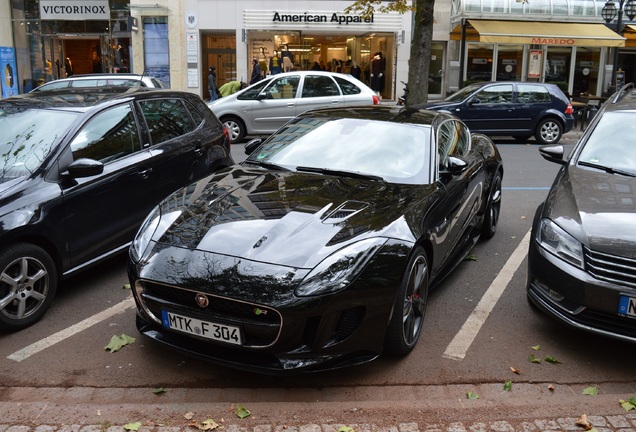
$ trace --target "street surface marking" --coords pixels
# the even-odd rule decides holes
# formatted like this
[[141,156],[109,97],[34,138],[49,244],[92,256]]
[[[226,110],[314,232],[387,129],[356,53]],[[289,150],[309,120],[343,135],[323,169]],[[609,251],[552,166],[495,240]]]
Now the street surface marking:
[[8,356],[8,359],[20,362],[41,351],[78,333],[115,315],[122,313],[127,309],[136,306],[132,296],[127,299],[68,328],[67,328],[30,345]]
[[451,359],[461,361],[465,356],[468,350],[505,289],[524,259],[527,254],[530,236],[530,231],[528,231],[508,260],[465,323],[446,349],[442,356]]

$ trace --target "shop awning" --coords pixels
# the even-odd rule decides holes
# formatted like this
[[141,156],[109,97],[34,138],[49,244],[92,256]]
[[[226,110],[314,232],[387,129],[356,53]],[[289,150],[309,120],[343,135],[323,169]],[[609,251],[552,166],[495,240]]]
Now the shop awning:
[[[550,45],[565,46],[575,46],[618,47],[625,46],[625,38],[610,29],[603,24],[540,22],[506,21],[484,20],[469,19],[466,31],[466,40],[490,43]],[[461,40],[461,23],[450,32],[451,40]]]
[[626,25],[624,29],[623,34],[626,39],[625,46],[628,47],[636,47],[636,25],[633,25],[629,24],[631,25]]

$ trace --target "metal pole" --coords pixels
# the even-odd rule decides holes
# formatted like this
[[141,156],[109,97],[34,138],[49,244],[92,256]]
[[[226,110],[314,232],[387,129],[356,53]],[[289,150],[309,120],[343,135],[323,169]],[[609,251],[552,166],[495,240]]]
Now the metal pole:
[[[614,46],[614,48],[612,76],[610,86],[610,93],[614,93],[617,90],[616,85],[616,80],[618,64],[619,54],[619,48]],[[620,0],[619,5],[617,17],[617,26],[616,30],[619,35],[622,35],[622,24],[623,8],[623,4],[624,0]]]

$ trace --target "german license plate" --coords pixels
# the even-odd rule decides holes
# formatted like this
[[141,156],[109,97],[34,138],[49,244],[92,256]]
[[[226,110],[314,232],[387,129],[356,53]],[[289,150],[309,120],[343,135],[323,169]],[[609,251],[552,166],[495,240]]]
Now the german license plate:
[[621,315],[633,318],[636,318],[636,297],[632,297],[625,295],[619,295],[619,304],[618,313]]
[[164,327],[186,333],[210,339],[238,345],[242,345],[240,327],[205,321],[194,318],[187,317],[163,310],[162,311],[162,321]]

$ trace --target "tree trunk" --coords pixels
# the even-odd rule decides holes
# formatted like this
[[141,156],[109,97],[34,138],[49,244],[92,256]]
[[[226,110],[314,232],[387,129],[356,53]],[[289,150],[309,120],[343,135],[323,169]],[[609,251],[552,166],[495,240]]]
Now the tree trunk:
[[428,81],[431,55],[433,32],[434,18],[433,14],[434,10],[434,0],[414,0],[416,5],[415,18],[413,29],[413,39],[411,46],[409,65],[408,85],[409,91],[407,98],[406,105],[413,105],[427,102],[428,98]]

